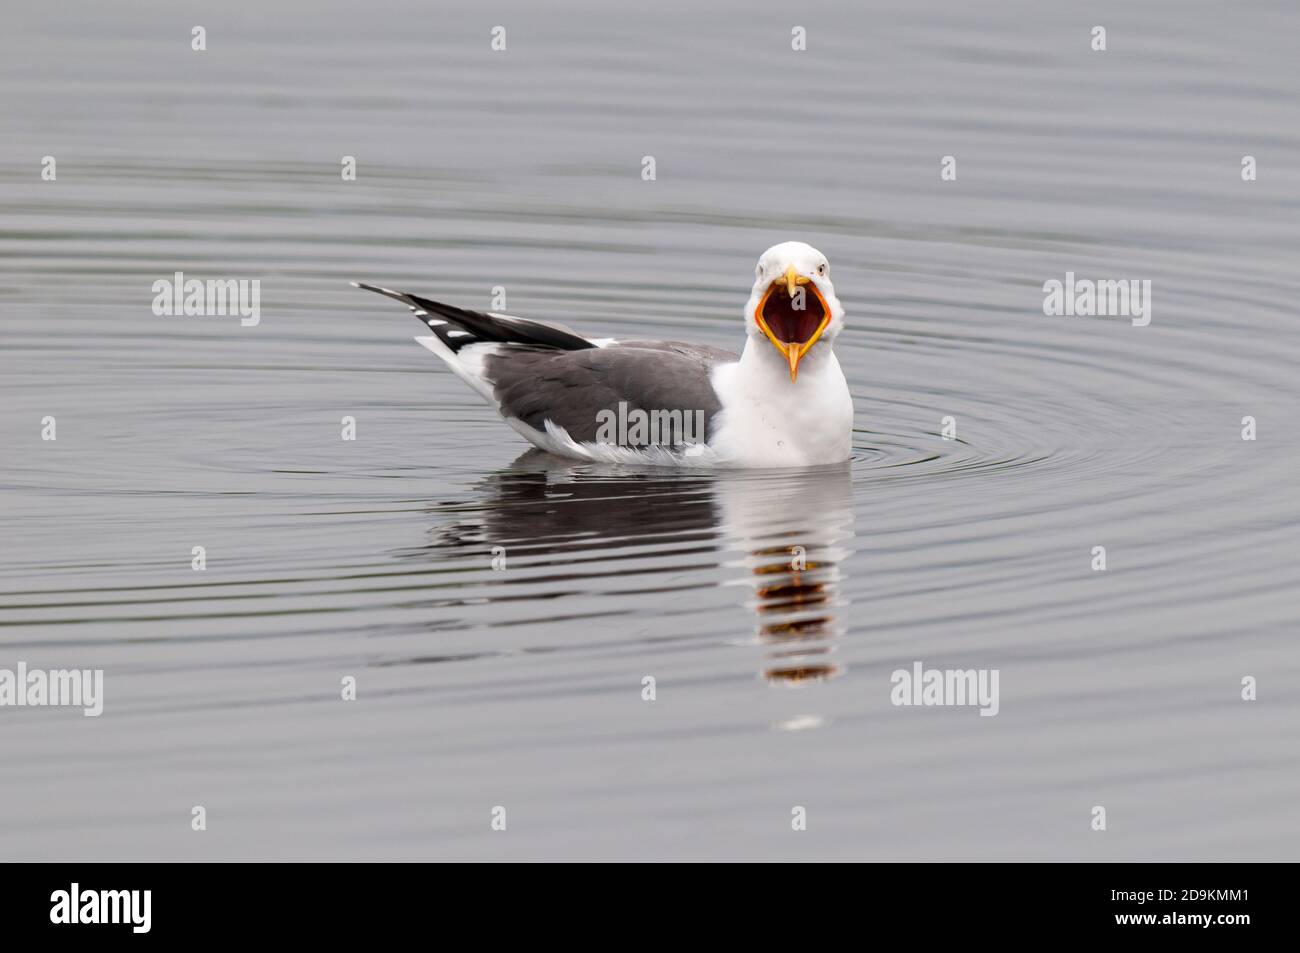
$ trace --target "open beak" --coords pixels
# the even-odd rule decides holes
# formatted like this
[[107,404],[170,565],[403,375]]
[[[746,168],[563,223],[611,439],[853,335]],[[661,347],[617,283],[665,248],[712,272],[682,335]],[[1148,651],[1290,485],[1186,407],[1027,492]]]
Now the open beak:
[[772,344],[788,361],[791,381],[796,382],[799,362],[821,336],[830,320],[830,310],[815,283],[789,266],[784,273],[770,284],[759,303],[755,315],[756,322]]

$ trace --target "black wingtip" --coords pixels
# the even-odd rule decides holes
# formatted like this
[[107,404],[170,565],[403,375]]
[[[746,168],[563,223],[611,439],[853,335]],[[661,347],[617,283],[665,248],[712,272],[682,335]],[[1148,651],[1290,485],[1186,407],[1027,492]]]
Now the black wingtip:
[[405,302],[408,296],[403,293],[389,289],[360,282],[352,281],[350,284],[354,287],[376,293],[401,301]]
[[354,287],[380,294],[398,301],[404,304],[414,313],[416,318],[429,329],[433,327],[428,320],[428,313],[425,309],[419,308],[411,295],[385,288],[355,281],[349,283]]
[[561,326],[477,312],[411,294],[353,281],[354,286],[392,298],[405,304],[421,322],[435,331],[446,323],[468,333],[469,337],[453,339],[458,343],[453,350],[470,343],[491,342],[522,344],[568,350],[587,349],[597,347],[592,342]]

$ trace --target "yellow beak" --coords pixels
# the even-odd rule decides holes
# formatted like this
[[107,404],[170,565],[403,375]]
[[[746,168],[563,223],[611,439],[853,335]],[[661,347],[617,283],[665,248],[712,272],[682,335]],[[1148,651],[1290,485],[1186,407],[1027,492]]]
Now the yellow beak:
[[786,285],[788,296],[794,297],[796,290],[796,286],[808,283],[809,279],[806,277],[798,274],[792,264],[787,269],[783,276],[783,279]]
[[[770,286],[757,307],[755,318],[758,325],[775,348],[787,358],[792,382],[796,382],[799,363],[803,357],[823,333],[830,320],[830,309],[823,298],[815,283],[811,283],[809,278],[799,274],[793,266],[789,266],[782,276]],[[785,342],[776,337],[763,319],[763,310],[769,296],[779,287],[783,287],[789,296],[793,298],[799,285],[808,285],[817,297],[823,308],[823,320],[811,337],[806,342]]]

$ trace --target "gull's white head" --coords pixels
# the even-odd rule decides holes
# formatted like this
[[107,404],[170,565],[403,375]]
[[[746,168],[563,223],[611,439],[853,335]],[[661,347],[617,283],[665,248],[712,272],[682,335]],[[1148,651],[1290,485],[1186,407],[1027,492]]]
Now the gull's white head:
[[843,324],[844,312],[835,294],[826,257],[816,249],[803,242],[792,241],[774,245],[761,255],[756,268],[756,279],[746,309],[747,331],[752,338],[766,338],[788,363],[792,383],[797,379],[798,367],[811,348],[819,344],[828,350]]

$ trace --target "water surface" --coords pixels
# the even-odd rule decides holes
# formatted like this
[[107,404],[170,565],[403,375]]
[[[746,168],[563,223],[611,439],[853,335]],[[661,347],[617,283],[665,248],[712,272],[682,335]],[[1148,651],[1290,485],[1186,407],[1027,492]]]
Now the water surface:
[[[1300,849],[1296,442],[1300,86],[1294,66],[1295,5],[991,3],[610,5],[567,2],[448,11],[412,3],[58,5],[9,11],[0,45],[0,666],[104,668],[105,715],[46,709],[0,709],[0,855],[8,859],[1295,859]],[[754,260],[768,245],[796,237],[823,249],[850,319],[835,347],[853,390],[857,419],[851,465],[799,473],[681,473],[575,465],[534,453],[411,338],[421,329],[401,308],[346,285],[364,279],[483,309],[500,285],[512,311],[604,335],[683,338],[737,348]],[[1000,714],[891,706],[890,673],[914,664],[1000,670]],[[151,283],[175,273],[261,279],[262,322],[154,316]],[[1066,275],[1153,280],[1153,322],[1043,316],[1043,282]],[[1108,51],[1088,48],[1093,24],[1108,25]],[[1092,806],[1107,807],[1108,831],[1090,831]],[[208,51],[189,49],[193,24],[206,26]],[[190,830],[191,806],[207,808],[208,830]],[[490,29],[507,27],[507,51],[491,52]],[[807,28],[808,50],[790,50],[792,26]],[[1245,675],[1258,679],[1258,702],[1240,700]],[[341,180],[343,155],[357,157],[358,180]],[[957,180],[939,179],[943,155],[957,158]],[[40,180],[44,155],[57,157],[57,181]],[[792,807],[807,808],[808,830],[791,831]],[[496,805],[508,810],[506,833],[488,827]],[[57,441],[40,440],[44,416],[57,418]],[[1246,154],[1258,159],[1258,181],[1239,175]],[[1257,419],[1258,440],[1241,440],[1242,417]]]

